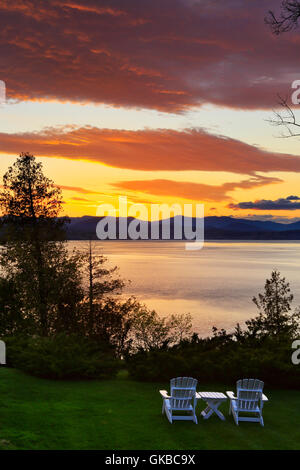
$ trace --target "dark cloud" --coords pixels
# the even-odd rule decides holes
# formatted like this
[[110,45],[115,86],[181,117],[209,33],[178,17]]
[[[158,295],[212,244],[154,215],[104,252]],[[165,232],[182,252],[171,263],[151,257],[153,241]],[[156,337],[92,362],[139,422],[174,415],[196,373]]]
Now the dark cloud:
[[300,202],[297,202],[300,198],[296,196],[290,196],[286,198],[281,198],[273,201],[271,200],[258,200],[254,202],[241,202],[237,204],[229,204],[228,207],[232,209],[244,209],[267,210],[295,210],[300,209]]
[[6,82],[9,97],[20,99],[54,99],[76,101],[89,101],[117,106],[129,106],[151,108],[167,111],[179,111],[191,106],[208,102],[227,106],[252,109],[273,106],[278,92],[284,92],[290,89],[291,81],[298,78],[299,46],[299,36],[292,32],[279,38],[273,37],[263,19],[270,6],[269,0],[229,0],[223,1],[153,0],[149,1],[131,0],[72,0],[68,1],[48,0],[2,0],[0,4],[1,26],[0,35],[1,79]]
[[[260,215],[258,214],[248,214],[245,216],[244,214],[242,218],[247,220],[262,221],[270,221],[278,223],[288,224],[298,222],[300,221],[300,217],[287,217],[281,216],[281,217],[269,214]],[[240,219],[240,216],[236,217]]]

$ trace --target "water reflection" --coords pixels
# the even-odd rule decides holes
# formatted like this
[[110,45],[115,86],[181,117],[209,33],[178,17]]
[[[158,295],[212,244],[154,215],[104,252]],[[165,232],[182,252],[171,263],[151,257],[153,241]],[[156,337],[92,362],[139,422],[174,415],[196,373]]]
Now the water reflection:
[[[257,310],[251,300],[254,295],[263,290],[265,280],[276,267],[291,284],[291,289],[295,297],[294,306],[300,304],[300,243],[246,242],[206,242],[204,249],[199,251],[185,251],[183,242],[140,241],[136,242],[128,241],[97,241],[92,243],[95,251],[103,252],[109,259],[109,263],[119,266],[121,276],[132,281],[126,289],[126,294],[133,294],[140,300],[163,315],[173,313],[191,313],[193,317],[194,329],[204,335],[210,333],[213,325],[231,330],[237,322],[242,322],[256,314]],[[69,242],[70,247],[75,246],[81,249],[87,249],[88,243],[80,240],[79,242]]]

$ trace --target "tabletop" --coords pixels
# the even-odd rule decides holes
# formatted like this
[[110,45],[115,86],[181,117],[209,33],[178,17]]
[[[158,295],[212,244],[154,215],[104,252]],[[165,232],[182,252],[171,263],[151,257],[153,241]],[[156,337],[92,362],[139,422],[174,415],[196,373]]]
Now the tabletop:
[[225,394],[217,392],[199,392],[196,394],[196,398],[203,399],[208,399],[223,400],[227,400],[227,396]]

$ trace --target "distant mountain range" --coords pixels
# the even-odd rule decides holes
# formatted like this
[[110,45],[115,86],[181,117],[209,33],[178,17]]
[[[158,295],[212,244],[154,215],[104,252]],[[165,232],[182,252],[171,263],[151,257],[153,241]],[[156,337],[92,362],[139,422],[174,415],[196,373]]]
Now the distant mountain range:
[[[206,217],[204,227],[206,240],[300,240],[300,221],[293,223],[285,224],[269,221],[259,221],[229,217]],[[70,240],[97,240],[96,229],[97,224],[103,217],[87,216],[82,217],[70,218],[70,222],[67,226],[67,238]],[[178,228],[179,224],[184,224],[178,217],[168,219],[164,221],[170,224],[170,238],[174,240],[174,225]],[[138,221],[149,234],[151,229],[150,222]],[[117,239],[119,236],[119,223],[121,219],[116,218],[117,234]],[[162,221],[154,223],[159,226],[161,239],[161,231]],[[196,226],[196,219],[192,219],[192,226],[194,230]],[[126,224],[129,225],[134,219],[129,217]]]

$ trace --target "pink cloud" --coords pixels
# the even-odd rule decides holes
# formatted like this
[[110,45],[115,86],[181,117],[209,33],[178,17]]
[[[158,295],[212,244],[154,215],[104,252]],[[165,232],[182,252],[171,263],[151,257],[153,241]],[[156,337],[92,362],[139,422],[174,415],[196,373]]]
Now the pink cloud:
[[139,0],[113,1],[80,0],[61,2],[57,0],[50,0],[46,3],[38,0],[3,0],[0,5],[2,25],[0,33],[1,78],[6,82],[9,97],[21,99],[55,99],[77,101],[89,101],[117,106],[127,106],[151,108],[167,111],[180,111],[192,106],[208,102],[233,107],[254,109],[273,106],[278,92],[283,93],[289,91],[292,80],[299,77],[298,72],[299,48],[300,39],[296,32],[276,39],[262,20],[270,6],[269,0],[236,0],[197,2],[182,0],[154,0],[145,3]]

